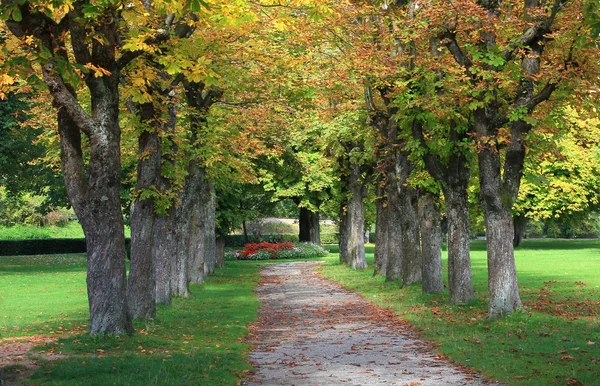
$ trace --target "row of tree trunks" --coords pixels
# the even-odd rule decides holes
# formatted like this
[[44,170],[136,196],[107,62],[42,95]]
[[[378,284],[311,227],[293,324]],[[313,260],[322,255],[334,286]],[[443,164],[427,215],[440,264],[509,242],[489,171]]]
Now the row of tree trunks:
[[350,266],[354,269],[359,269],[366,268],[367,266],[364,244],[365,244],[364,233],[364,205],[363,201],[367,192],[367,188],[362,184],[360,166],[355,164],[350,164],[348,174],[345,178],[345,182],[348,192],[346,199],[342,201],[340,212],[340,261]]

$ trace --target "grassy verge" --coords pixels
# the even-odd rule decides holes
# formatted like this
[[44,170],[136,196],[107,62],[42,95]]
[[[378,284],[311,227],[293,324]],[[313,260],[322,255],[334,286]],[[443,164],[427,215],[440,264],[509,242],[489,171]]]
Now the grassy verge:
[[[487,275],[485,246],[484,242],[474,242],[472,250],[472,270],[477,299],[471,304],[464,306],[450,306],[447,301],[447,294],[423,296],[418,285],[401,289],[397,283],[385,283],[383,278],[372,276],[372,269],[354,271],[339,264],[337,255],[329,256],[322,270],[324,276],[340,282],[347,288],[361,293],[369,300],[391,310],[417,327],[423,336],[439,345],[439,351],[454,360],[494,378],[513,385],[597,385],[600,365],[600,262],[599,241],[545,240],[528,240],[516,253],[518,275],[521,294],[526,310],[494,321],[486,320]],[[367,249],[369,263],[373,260],[372,247]]]
[[[0,226],[0,240],[18,240],[39,239],[62,238],[84,238],[84,234],[81,226],[78,221],[70,221],[66,226],[46,226],[20,225],[8,227],[4,227]],[[128,225],[125,228],[125,237],[130,237],[130,231]]]
[[264,262],[229,262],[226,269],[219,270],[201,286],[192,286],[193,297],[186,299],[175,299],[172,307],[160,307],[156,320],[136,323],[137,334],[132,337],[90,337],[85,333],[88,314],[85,290],[85,259],[80,255],[69,256],[13,257],[0,259],[0,285],[1,291],[0,330],[2,337],[40,334],[52,336],[67,334],[56,342],[43,348],[45,352],[63,355],[64,359],[47,362],[40,357],[41,368],[28,380],[33,384],[56,385],[147,385],[218,384],[233,385],[251,368],[247,354],[249,348],[244,339],[248,332],[247,325],[256,320],[259,303],[252,291],[259,280],[258,271]]

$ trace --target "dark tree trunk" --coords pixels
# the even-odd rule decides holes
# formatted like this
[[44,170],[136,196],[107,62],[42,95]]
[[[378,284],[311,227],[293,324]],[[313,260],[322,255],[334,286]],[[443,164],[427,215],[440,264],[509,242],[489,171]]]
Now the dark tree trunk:
[[403,187],[401,193],[400,208],[402,216],[401,217],[402,247],[402,277],[403,285],[412,285],[421,282],[422,276],[422,263],[420,247],[419,221],[417,213],[418,191],[413,188]]
[[524,239],[527,226],[528,218],[523,215],[517,215],[513,217],[514,227],[514,234],[513,247],[519,247]]
[[360,166],[356,165],[350,165],[350,174],[347,178],[348,189],[350,194],[347,200],[346,211],[346,217],[343,222],[344,226],[345,242],[345,249],[340,251],[340,257],[343,253],[343,257],[341,259],[354,269],[362,269],[367,267],[364,243],[364,206],[363,201],[366,193],[366,189],[361,182]]
[[247,228],[246,222],[244,219],[242,222],[242,226],[244,239],[244,243],[247,244],[249,241],[248,233]]
[[441,233],[441,217],[439,208],[437,207],[434,195],[428,192],[426,192],[419,197],[419,210],[421,240],[422,262],[422,289],[423,293],[439,293],[444,291],[442,275],[441,242],[442,240]]
[[216,243],[217,263],[217,267],[222,269],[225,265],[224,260],[225,239],[222,237],[220,237],[216,239]]
[[[160,172],[160,158],[158,132],[154,131],[144,131],[138,138],[138,155],[136,195],[132,200],[131,209],[131,248],[130,271],[128,281],[128,304],[131,317],[135,319],[141,319],[154,318],[156,314],[156,286],[154,257],[153,252],[156,216],[154,210],[154,201],[153,197],[142,199],[139,194],[156,186]],[[140,106],[140,115],[143,122],[155,127],[154,120],[154,107],[150,104]]]
[[386,272],[388,256],[388,237],[389,231],[388,226],[389,216],[387,212],[387,207],[388,205],[387,200],[384,196],[385,188],[381,186],[381,183],[378,183],[377,190],[376,213],[376,235],[374,257],[374,276],[379,275],[386,276]]
[[299,242],[310,242],[310,236],[311,220],[311,216],[312,212],[306,208],[302,207],[301,206],[299,216]]
[[321,245],[320,228],[320,216],[318,212],[311,212],[311,224],[309,233],[310,237],[310,243],[317,245]]

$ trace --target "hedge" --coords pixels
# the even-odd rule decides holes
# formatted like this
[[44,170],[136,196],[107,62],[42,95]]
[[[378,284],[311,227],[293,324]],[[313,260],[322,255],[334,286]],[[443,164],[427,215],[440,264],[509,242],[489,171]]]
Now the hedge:
[[[55,254],[78,253],[86,253],[86,243],[84,238],[74,239],[70,238],[68,239],[39,239],[17,240],[0,240],[0,256],[34,255]],[[128,257],[129,256],[130,246],[130,238],[125,238]]]
[[248,235],[247,241],[243,235],[231,235],[225,236],[225,246],[229,248],[243,248],[245,244],[250,243],[270,242],[272,243],[289,241],[290,242],[298,242],[298,234],[272,234],[268,235],[262,235],[258,236],[254,235]]

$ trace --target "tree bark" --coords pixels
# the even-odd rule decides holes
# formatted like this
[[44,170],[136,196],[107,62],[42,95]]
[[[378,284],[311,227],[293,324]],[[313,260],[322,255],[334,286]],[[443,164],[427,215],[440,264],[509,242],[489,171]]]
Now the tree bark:
[[402,277],[403,285],[412,285],[421,282],[422,276],[422,261],[420,247],[419,220],[417,213],[418,194],[416,189],[403,186],[401,194],[400,208],[402,216],[401,219],[402,222],[400,230],[402,233]]
[[384,196],[385,188],[381,186],[381,183],[377,183],[377,190],[376,213],[376,226],[374,258],[374,276],[380,275],[382,276],[386,276],[388,253],[389,215],[387,212],[388,205],[387,200]]
[[[483,148],[478,155],[480,174],[481,195],[485,218],[488,262],[488,291],[489,295],[488,316],[494,318],[504,314],[512,313],[516,309],[521,309],[522,305],[518,289],[513,245],[514,229],[511,210],[518,191],[518,181],[510,180],[510,173],[505,172],[505,181],[501,180],[500,172],[501,162],[500,155],[494,149]],[[507,152],[505,164],[520,161],[511,159],[512,154]],[[480,133],[486,133],[485,128],[480,128]],[[485,124],[486,120],[480,120],[480,124]],[[517,184],[516,192],[512,188]]]
[[448,221],[448,281],[450,304],[466,304],[474,299],[470,259],[470,232],[468,198],[467,190],[470,176],[465,155],[451,156],[446,178],[442,185],[446,204],[446,213]]
[[528,218],[523,215],[517,215],[513,217],[514,228],[514,232],[513,247],[516,248],[520,246],[525,236],[525,231],[526,233]]
[[341,223],[344,229],[340,229],[340,240],[343,232],[344,236],[343,250],[340,242],[340,260],[351,266],[354,269],[362,269],[367,267],[364,244],[364,206],[363,202],[366,192],[366,188],[362,185],[360,167],[351,163],[349,174],[346,179],[347,186],[349,193],[346,203],[345,212],[345,217]]
[[418,209],[420,221],[422,259],[422,289],[423,293],[439,293],[444,291],[442,275],[441,242],[442,240],[441,233],[441,218],[440,211],[436,204],[434,194],[426,192],[420,196]]
[[320,228],[320,216],[318,212],[311,212],[311,224],[309,233],[310,237],[310,243],[317,245],[321,245]]
[[[447,165],[443,165],[439,156],[428,152],[423,157],[427,170],[432,177],[441,183],[446,205],[446,214],[448,222],[448,283],[450,304],[465,304],[473,300],[474,296],[471,273],[470,256],[470,234],[468,196],[467,191],[470,178],[470,170],[466,154],[459,148],[450,155]],[[461,143],[469,139],[468,132],[459,132],[455,126],[450,126],[449,139],[452,144]],[[429,150],[420,124],[413,124],[413,137],[420,142],[423,148]]]
[[388,180],[387,206],[386,210],[388,231],[387,242],[387,254],[386,277],[386,281],[397,281],[402,279],[402,273],[403,241],[401,229],[402,229],[402,215],[400,204],[400,192],[396,185],[395,177]]
[[155,241],[154,245],[156,281],[156,304],[170,305],[172,301],[171,279],[173,275],[174,264],[177,245],[176,240],[176,224],[175,207],[172,207],[167,215],[164,215],[157,218],[155,229]]
[[217,268],[223,268],[225,265],[224,259],[225,239],[222,237],[220,237],[216,239],[217,262]]
[[[130,270],[128,281],[128,303],[130,315],[133,319],[147,319],[156,317],[156,284],[154,254],[154,244],[156,216],[154,209],[154,201],[153,197],[142,199],[139,195],[145,191],[155,188],[160,172],[160,157],[158,131],[145,131],[138,137],[138,156],[136,192],[138,196],[133,198],[131,206],[131,247]],[[151,103],[140,106],[140,115],[143,123],[147,123],[152,127],[157,127],[153,123],[155,111]]]

